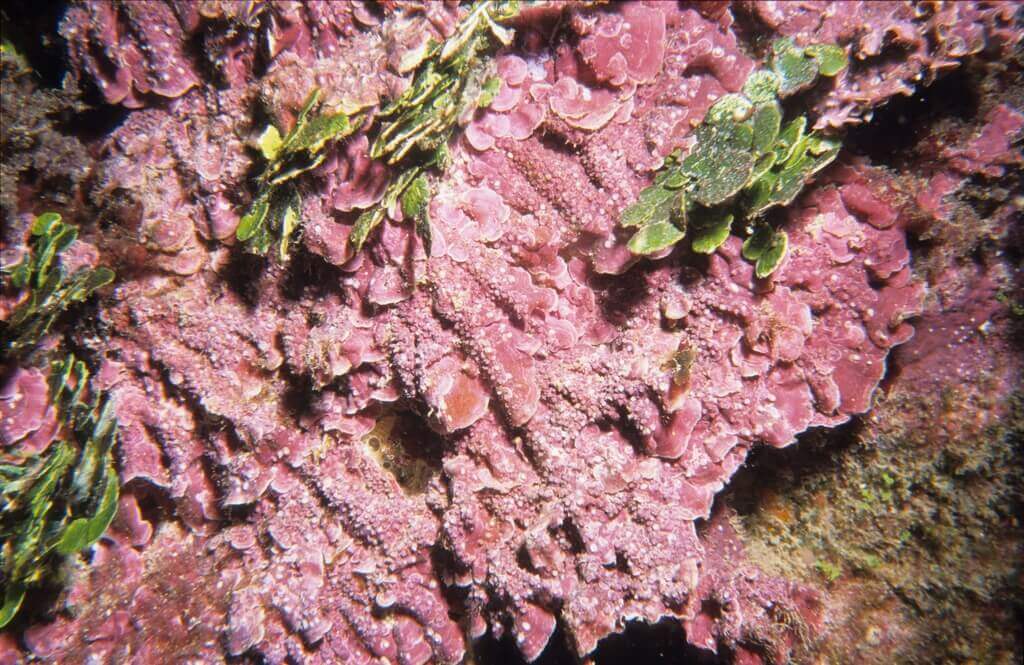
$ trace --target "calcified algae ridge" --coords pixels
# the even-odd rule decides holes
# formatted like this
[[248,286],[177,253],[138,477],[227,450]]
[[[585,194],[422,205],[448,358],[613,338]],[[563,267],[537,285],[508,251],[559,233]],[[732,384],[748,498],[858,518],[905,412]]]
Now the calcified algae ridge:
[[[51,28],[60,53],[59,87],[47,87],[37,48],[19,36],[3,44],[3,379],[0,396],[4,608],[0,661],[461,663],[503,659],[608,662],[621,638],[654,642],[653,630],[672,630],[674,653],[732,663],[849,662],[1013,660],[1021,641],[996,635],[1021,602],[1011,589],[1019,543],[1019,381],[1021,156],[1020,9],[1015,3],[535,2],[83,2],[70,2]],[[956,85],[973,107],[953,113],[928,94]],[[937,639],[952,615],[969,635]],[[973,559],[989,561],[968,581],[958,574]]]

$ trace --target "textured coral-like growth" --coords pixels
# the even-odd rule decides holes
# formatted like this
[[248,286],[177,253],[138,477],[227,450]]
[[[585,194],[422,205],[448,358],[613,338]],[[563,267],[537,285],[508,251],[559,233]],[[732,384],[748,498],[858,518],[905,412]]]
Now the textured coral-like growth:
[[[862,119],[936,58],[953,67],[959,56],[928,35],[953,12],[996,45],[1019,42],[1021,29],[1007,27],[1006,8],[961,4],[898,24],[920,53],[871,51],[845,5],[812,24],[785,3],[566,5],[529,6],[512,22],[518,38],[494,57],[490,103],[470,112],[448,146],[446,172],[414,201],[387,196],[389,168],[371,157],[375,135],[362,128],[323,151],[323,161],[290,181],[302,200],[291,262],[246,256],[234,242],[240,216],[255,200],[263,108],[284,137],[313,88],[321,89],[325,108],[368,114],[408,90],[430,42],[456,33],[469,9],[441,3],[267,3],[251,14],[230,3],[148,3],[145,10],[181,20],[166,60],[127,60],[112,80],[101,54],[159,47],[160,39],[131,27],[135,10],[96,1],[75,6],[63,21],[77,75],[118,92],[107,101],[138,107],[99,146],[94,200],[114,223],[96,241],[123,264],[122,279],[96,315],[104,337],[84,336],[78,342],[103,362],[96,383],[114,397],[122,432],[118,463],[124,488],[112,534],[98,545],[55,620],[28,628],[23,642],[37,656],[76,661],[133,654],[142,659],[252,657],[274,662],[459,662],[478,636],[510,634],[527,660],[539,656],[559,624],[581,656],[633,619],[679,621],[697,647],[729,649],[750,662],[780,661],[805,636],[823,628],[814,592],[759,573],[746,563],[726,522],[709,519],[714,499],[756,445],[787,446],[809,427],[833,427],[868,409],[892,347],[909,339],[923,289],[911,279],[902,212],[876,189],[870,165],[843,155],[774,220],[788,235],[788,252],[768,278],[759,278],[735,236],[699,253],[680,245],[643,260],[630,252],[617,221],[676,149],[685,157],[709,108],[765,64],[766,54],[732,18],[764,24],[767,38],[790,34],[799,47],[830,42],[853,54],[854,64],[828,83],[786,101],[823,128]],[[149,83],[200,40],[217,66],[184,68],[199,78],[182,90]],[[366,209],[380,212],[361,252],[352,252],[352,230]],[[895,2],[868,31],[884,36],[908,9]],[[983,162],[994,137],[985,135],[963,159]],[[430,253],[408,217],[430,221]],[[900,85],[890,90],[873,78],[892,69]],[[6,392],[32,390],[30,374]],[[1013,125],[1009,109],[993,120]]]
[[987,49],[1000,54],[1009,54],[1021,39],[1018,14],[1020,5],[1013,2],[957,3],[929,6],[908,2],[876,2],[856,0],[841,3],[809,2],[798,3],[761,1],[751,3],[744,8],[762,26],[793,38],[799,43],[821,42],[849,44],[851,55],[859,64],[837,81],[835,90],[815,107],[820,114],[818,126],[856,124],[870,120],[872,110],[895,95],[912,95],[920,83],[929,84],[944,72],[957,68],[964,57]]
[[180,97],[200,83],[200,78],[186,53],[187,27],[170,3],[144,2],[119,4],[97,2],[70,8],[62,27],[62,35],[70,44],[69,54],[74,68],[87,72],[98,87],[107,103],[123,103],[127,108],[142,108],[146,103],[146,97],[152,95],[169,98]]

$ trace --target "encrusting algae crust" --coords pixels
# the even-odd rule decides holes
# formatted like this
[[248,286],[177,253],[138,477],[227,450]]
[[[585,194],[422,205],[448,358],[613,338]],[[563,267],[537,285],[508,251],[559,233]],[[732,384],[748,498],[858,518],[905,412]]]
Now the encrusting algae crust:
[[[1019,348],[1011,344],[1019,279],[1020,201],[1020,7],[1014,3],[530,2],[211,2],[82,0],[69,3],[50,36],[63,57],[59,74],[32,79],[47,61],[25,32],[3,47],[4,339],[34,293],[5,275],[29,253],[33,220],[51,211],[79,229],[58,255],[67,275],[109,268],[24,345],[4,349],[0,408],[3,463],[59,449],[51,361],[72,352],[88,367],[88,394],[109,400],[116,422],[117,515],[100,538],[94,494],[84,510],[89,536],[48,562],[0,641],[0,660],[423,663],[473,662],[499,639],[524,659],[598,659],[628,624],[674,625],[685,652],[735,663],[928,661],[1017,658],[1021,642],[998,637],[1021,600],[1012,583],[1018,546],[1020,414],[1007,401],[1019,387]],[[956,114],[896,113],[953,81],[963,83]]]

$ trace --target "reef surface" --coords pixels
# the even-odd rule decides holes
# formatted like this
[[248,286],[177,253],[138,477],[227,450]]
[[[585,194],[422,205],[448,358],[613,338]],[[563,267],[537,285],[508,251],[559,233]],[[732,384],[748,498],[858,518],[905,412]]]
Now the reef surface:
[[[1021,656],[1021,311],[1022,14],[1017,3],[728,2],[525,3],[493,30],[515,36],[479,55],[489,99],[463,111],[430,178],[429,200],[419,212],[388,194],[401,169],[374,152],[383,109],[409,89],[432,43],[453,43],[481,5],[432,2],[71,2],[50,27],[48,49],[61,49],[56,66],[26,36],[4,33],[2,166],[5,267],[26,257],[36,216],[55,210],[80,230],[61,258],[65,271],[110,266],[117,278],[60,320],[25,354],[5,349],[0,421],[4,461],[43,453],[61,437],[60,417],[46,393],[53,352],[71,349],[91,367],[90,392],[109,396],[120,434],[113,452],[120,489],[116,516],[103,537],[29,592],[21,612],[0,637],[0,662],[385,662],[612,661],[623,640],[670,644],[660,662],[892,662],[1013,662]],[[839,157],[768,218],[789,240],[780,265],[761,279],[734,235],[708,255],[680,245],[647,258],[631,254],[618,220],[677,150],[686,155],[709,108],[765,65],[778,38],[841,47],[850,65],[782,100],[783,108],[844,145]],[[267,127],[287,144],[302,130],[313,90],[319,113],[354,119],[345,137],[320,142],[286,180],[298,225],[265,257],[239,239],[261,196],[259,173],[276,159]],[[5,277],[0,313],[7,322],[30,295]],[[374,210],[381,216],[363,244],[351,237]]]

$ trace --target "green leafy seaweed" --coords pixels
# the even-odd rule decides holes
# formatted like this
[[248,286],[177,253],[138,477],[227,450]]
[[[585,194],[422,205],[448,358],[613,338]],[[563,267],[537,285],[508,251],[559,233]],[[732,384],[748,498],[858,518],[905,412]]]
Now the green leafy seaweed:
[[816,44],[808,46],[805,50],[806,53],[816,60],[821,75],[828,77],[832,77],[837,75],[841,71],[848,66],[848,58],[844,49],[835,45],[827,44]]
[[[392,178],[381,203],[359,214],[349,238],[349,246],[357,253],[399,198],[405,211],[407,190],[411,189],[410,202],[428,196],[414,214],[405,213],[430,253],[430,225],[426,205],[430,190],[426,169],[445,170],[450,160],[446,145],[459,124],[465,124],[476,109],[489,106],[501,88],[490,56],[496,44],[510,44],[514,32],[500,24],[518,13],[518,1],[478,0],[470,6],[450,37],[442,42],[429,40],[424,48],[409,55],[398,67],[403,72],[416,70],[411,83],[404,93],[384,106],[367,129],[372,138],[369,156],[395,168],[398,174]],[[277,237],[282,261],[287,259],[290,237],[301,225],[301,205],[293,180],[319,166],[326,158],[326,146],[357,131],[364,118],[353,119],[342,113],[315,113],[320,103],[320,90],[313,90],[299,114],[294,127],[284,137],[276,127],[268,126],[256,141],[266,164],[257,181],[257,194],[247,212],[242,216],[236,235],[254,253],[265,254]]]
[[85,363],[70,355],[63,360],[53,363],[49,380],[50,398],[63,423],[62,436],[41,453],[26,453],[17,445],[1,454],[0,472],[0,579],[5,590],[0,613],[0,628],[8,624],[17,614],[27,590],[50,577],[61,558],[88,548],[102,536],[116,513],[120,484],[113,460],[113,449],[117,436],[117,426],[109,396],[101,393],[91,402],[85,399],[89,377]]
[[298,191],[290,182],[323,163],[327,156],[325,147],[350,135],[361,125],[362,118],[353,119],[341,112],[325,112],[318,115],[311,115],[320,103],[321,94],[319,89],[314,89],[304,103],[291,130],[284,137],[275,126],[268,125],[257,140],[260,152],[267,163],[257,179],[258,193],[247,212],[242,216],[236,232],[237,239],[244,242],[251,252],[262,255],[268,251],[276,238],[279,244],[280,261],[287,261],[291,235],[297,230],[301,222],[301,201]]
[[655,253],[673,245],[684,237],[685,233],[674,224],[668,221],[660,221],[644,226],[630,239],[628,247],[635,254],[650,254]]
[[621,215],[620,224],[626,227],[642,227],[652,223],[667,220],[675,203],[680,194],[664,186],[655,185],[642,190],[637,202],[627,208]]
[[775,41],[767,68],[751,73],[741,92],[724,95],[715,102],[694,134],[696,140],[686,157],[670,156],[649,187],[641,191],[636,201],[623,210],[618,221],[622,227],[636,229],[627,246],[633,253],[643,255],[657,253],[689,236],[693,251],[706,254],[716,251],[728,238],[734,219],[745,219],[747,226],[759,229],[744,246],[744,256],[755,263],[757,277],[767,277],[783,260],[789,241],[785,233],[755,222],[770,208],[790,204],[812,176],[833,161],[841,148],[839,140],[807,132],[807,118],[799,115],[784,124],[780,99],[812,85],[821,76],[834,76],[847,66],[846,52],[838,46],[822,44],[799,47],[786,38]]
[[[426,169],[445,170],[448,161],[447,144],[456,128],[469,120],[476,109],[489,106],[500,87],[500,80],[494,76],[494,66],[488,57],[496,44],[509,44],[514,33],[500,24],[518,13],[518,2],[498,2],[491,0],[479,0],[471,6],[450,37],[442,43],[431,42],[418,66],[411,85],[403,94],[385,106],[378,115],[382,123],[371,145],[370,156],[402,169],[389,187],[380,206],[386,209],[414,183],[417,196],[430,190],[425,174]],[[354,251],[359,252],[368,237],[384,218],[383,212],[376,209],[362,213],[348,241]],[[403,215],[411,220],[429,255],[430,249],[430,225],[425,206],[421,214]]]
[[18,356],[34,348],[47,333],[60,315],[72,305],[84,301],[100,288],[112,282],[115,276],[112,270],[102,266],[94,269],[82,268],[68,275],[61,262],[59,255],[77,239],[77,230],[73,225],[65,224],[59,214],[50,212],[38,216],[32,225],[30,250],[18,264],[2,269],[10,275],[10,285],[27,291],[22,300],[6,320],[0,324],[0,340],[3,344],[3,357]]
[[742,255],[748,260],[755,262],[755,275],[759,278],[764,278],[775,270],[785,256],[788,245],[788,235],[782,230],[777,231],[766,225],[761,225],[744,242],[742,248]]
[[692,247],[695,252],[705,254],[710,254],[717,250],[728,238],[733,220],[733,214],[723,209],[708,211],[699,217],[700,223],[694,225]]
[[794,46],[793,42],[788,39],[779,39],[773,45],[772,67],[780,80],[779,94],[788,95],[805,88],[814,82],[818,75],[818,68],[817,61],[810,57],[805,51]]

